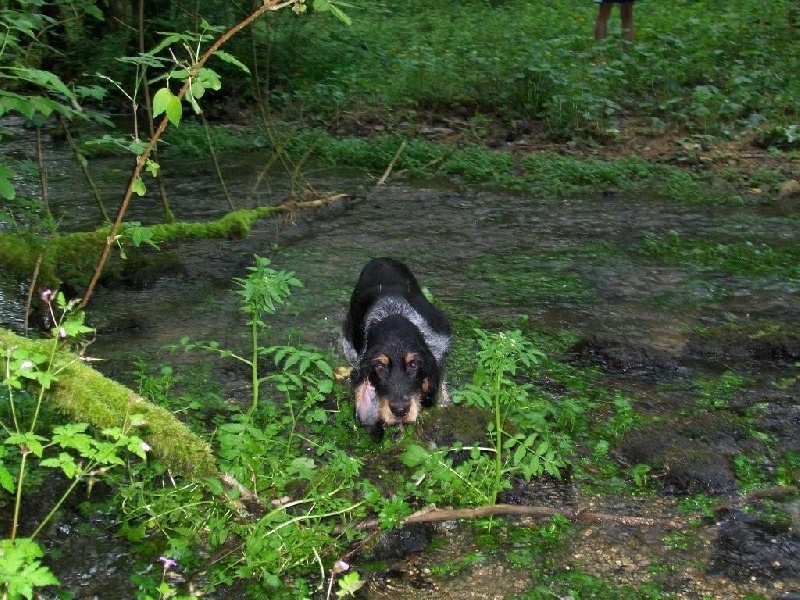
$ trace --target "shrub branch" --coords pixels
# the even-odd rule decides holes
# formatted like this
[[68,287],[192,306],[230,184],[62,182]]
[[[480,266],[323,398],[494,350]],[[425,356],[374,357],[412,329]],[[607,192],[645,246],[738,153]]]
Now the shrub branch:
[[[154,132],[147,146],[141,154],[137,156],[134,168],[116,215],[89,283],[81,299],[80,306],[84,307],[88,304],[108,258],[112,247],[119,235],[122,223],[134,191],[134,187],[148,159],[154,150],[158,141],[166,128],[169,120],[165,115]],[[267,11],[276,11],[289,6],[300,3],[301,0],[264,0],[263,4],[257,8],[246,18],[221,35],[195,63],[189,69],[190,76],[186,80],[177,95],[181,101],[189,89],[195,74],[203,67],[208,60],[224,43],[241,30],[249,25]]]

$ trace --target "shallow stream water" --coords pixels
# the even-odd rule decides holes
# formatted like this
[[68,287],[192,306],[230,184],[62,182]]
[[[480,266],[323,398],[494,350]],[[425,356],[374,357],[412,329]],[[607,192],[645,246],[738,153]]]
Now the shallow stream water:
[[[130,383],[137,355],[157,364],[186,360],[163,350],[184,336],[215,340],[232,348],[243,344],[242,320],[230,280],[243,276],[255,253],[270,258],[275,268],[293,270],[304,284],[272,323],[276,337],[286,334],[337,353],[346,302],[363,262],[383,254],[405,260],[444,306],[477,320],[484,328],[511,327],[523,317],[542,329],[570,331],[585,339],[609,340],[645,358],[631,368],[607,369],[608,382],[642,403],[635,408],[657,414],[692,405],[690,379],[733,370],[756,381],[749,394],[780,407],[779,434],[800,450],[800,392],[796,383],[776,396],[773,381],[799,374],[792,360],[743,353],[703,352],[690,345],[696,328],[759,320],[790,324],[800,322],[800,279],[762,279],[758,281],[662,264],[626,253],[648,235],[664,238],[673,232],[686,239],[698,237],[723,243],[743,240],[780,246],[800,243],[796,218],[771,214],[771,208],[755,204],[707,207],[642,197],[622,197],[602,188],[588,198],[561,200],[463,187],[450,182],[392,183],[373,190],[372,180],[362,175],[309,175],[309,183],[319,193],[344,193],[350,197],[322,209],[259,222],[246,240],[193,242],[160,249],[173,258],[168,270],[151,272],[129,285],[98,289],[88,308],[99,334],[89,350],[106,374]],[[688,552],[663,543],[669,529],[629,527],[609,523],[585,527],[561,557],[566,567],[601,576],[621,585],[653,581],[682,598],[734,598],[757,592],[776,598],[800,597],[798,572],[757,573],[756,560],[713,572],[723,524],[711,523],[696,530],[697,541]],[[532,585],[529,573],[489,556],[451,577],[437,576],[430,567],[474,551],[470,531],[454,526],[436,527],[437,549],[394,560],[384,573],[376,573],[364,593],[366,598],[505,598]],[[112,592],[116,581],[125,589],[130,553],[110,535],[96,535],[92,553],[81,554],[72,547],[82,544],[76,522],[61,524],[50,543],[62,553],[53,568],[76,598],[125,598]],[[195,221],[221,216],[228,209],[210,162],[201,159],[165,162],[164,174],[172,207],[179,220]],[[65,152],[53,149],[46,154],[54,209],[64,231],[94,228],[101,222],[84,184]],[[593,498],[567,487],[567,504],[623,514],[666,515],[673,514],[675,501],[669,496]],[[255,154],[225,159],[226,183],[238,208],[247,195],[264,158]],[[93,161],[91,168],[111,211],[120,196],[130,160]],[[0,279],[0,325],[21,328],[25,285]],[[147,223],[160,221],[160,205],[153,192],[134,201],[129,218]],[[271,192],[260,191],[259,203],[280,202],[287,182],[278,175],[270,178]],[[659,377],[653,356],[666,357],[671,387],[665,392]],[[795,523],[793,532],[774,543],[786,545],[790,554],[800,550]],[[232,397],[245,381],[230,381]],[[549,491],[543,488],[541,501],[546,503]]]

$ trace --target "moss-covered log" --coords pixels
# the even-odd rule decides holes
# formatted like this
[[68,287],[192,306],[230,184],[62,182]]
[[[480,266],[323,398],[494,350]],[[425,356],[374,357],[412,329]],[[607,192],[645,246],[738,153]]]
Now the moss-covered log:
[[[37,238],[33,236],[11,233],[0,234],[0,264],[7,275],[22,280],[30,278],[40,253],[42,257],[38,280],[41,285],[54,286],[65,281],[77,287],[87,282],[96,264],[109,232],[108,226],[93,231],[64,234],[54,234],[47,238]],[[241,239],[246,237],[255,221],[285,209],[279,206],[233,211],[214,221],[199,223],[180,222],[169,224],[159,224],[150,226],[153,242],[158,243],[168,243],[202,239]],[[119,260],[108,266],[109,275],[113,276],[115,269],[119,269],[121,264]]]
[[[105,226],[94,231],[65,234],[55,234],[45,239],[32,236],[12,233],[0,233],[0,263],[5,274],[21,281],[31,277],[38,258],[42,254],[38,280],[40,286],[56,286],[62,282],[68,282],[78,289],[88,281],[97,262],[109,232],[109,227]],[[194,223],[184,222],[149,225],[153,241],[158,244],[207,239],[243,239],[248,235],[254,222],[278,213],[320,207],[342,198],[342,194],[308,201],[286,202],[281,205],[231,211],[215,221]],[[112,276],[121,269],[122,261],[118,259],[106,266],[106,276]],[[130,241],[122,242],[130,246]]]
[[[170,412],[147,401],[124,386],[107,378],[83,362],[74,354],[65,351],[59,353],[56,360],[57,380],[46,397],[48,405],[77,422],[86,422],[99,428],[121,427],[130,422],[133,415],[141,416],[142,424],[132,431],[150,445],[152,455],[160,460],[173,471],[197,477],[216,473],[214,458],[210,446],[174,417]],[[6,330],[0,329],[0,352],[5,354],[8,349],[16,347],[31,351],[48,354],[52,341],[26,339]]]

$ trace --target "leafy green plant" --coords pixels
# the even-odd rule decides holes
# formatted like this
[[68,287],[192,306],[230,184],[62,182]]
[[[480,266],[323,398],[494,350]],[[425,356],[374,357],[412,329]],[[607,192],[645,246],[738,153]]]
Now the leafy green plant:
[[364,583],[360,578],[359,572],[352,571],[345,574],[338,579],[338,588],[336,591],[336,598],[345,598],[355,596],[357,591],[363,587]]
[[[518,330],[491,334],[477,329],[478,363],[472,382],[454,394],[454,402],[488,411],[490,418],[487,428],[488,447],[471,446],[432,451],[417,445],[409,445],[401,459],[409,466],[416,469],[415,479],[428,479],[422,492],[428,501],[446,499],[457,504],[474,502],[495,503],[499,492],[508,487],[508,475],[517,474],[527,480],[547,473],[558,478],[567,464],[567,436],[558,430],[560,411],[544,394],[532,393],[531,384],[517,382],[521,369],[534,369],[545,359],[545,355],[531,344]],[[468,454],[468,459],[454,463],[450,450]]]
[[[247,315],[250,338],[250,356],[239,355],[231,350],[222,348],[215,342],[193,342],[188,336],[180,341],[185,350],[200,349],[216,352],[221,356],[234,359],[243,363],[249,367],[251,378],[251,405],[249,411],[251,416],[258,408],[262,379],[259,373],[259,358],[270,351],[261,346],[260,339],[267,326],[263,319],[267,315],[274,314],[277,306],[283,304],[290,293],[291,287],[301,287],[302,283],[291,272],[274,270],[269,267],[270,260],[255,255],[255,266],[248,267],[250,273],[247,277],[234,279],[239,288],[236,293],[242,298],[242,311]],[[311,361],[311,357],[302,358],[296,355],[291,358],[290,367],[296,362],[307,368]],[[279,360],[285,356],[285,352],[272,348]],[[321,361],[317,359],[317,366],[322,365]]]
[[648,488],[650,481],[650,474],[652,470],[652,466],[645,464],[637,464],[629,470],[635,488],[640,491],[644,491]]
[[[55,426],[46,435],[42,422],[42,410],[45,397],[58,380],[59,370],[54,367],[57,352],[68,342],[92,330],[84,324],[84,312],[77,310],[77,301],[67,302],[63,293],[42,292],[42,301],[48,309],[53,325],[49,355],[10,346],[0,359],[3,375],[2,384],[7,402],[0,419],[2,442],[0,453],[0,488],[12,497],[13,513],[9,537],[0,542],[3,568],[2,589],[4,598],[31,597],[34,587],[59,584],[48,568],[39,563],[43,553],[35,539],[50,522],[69,496],[81,482],[100,477],[109,470],[126,464],[124,455],[132,454],[144,460],[148,447],[142,440],[128,433],[130,427],[137,424],[138,416],[132,415],[127,427],[103,429],[102,436],[89,433],[87,423],[69,423]],[[27,537],[20,537],[20,517],[25,498],[24,492],[30,480],[35,478],[31,470],[56,469],[70,482],[49,511]]]
[[790,125],[777,125],[772,127],[759,130],[756,136],[756,140],[758,144],[764,147],[773,147],[785,150],[795,149],[794,150],[800,149],[800,127],[795,123]]
[[[132,470],[131,481],[120,488],[119,502],[124,515],[122,532],[132,541],[155,542],[186,571],[204,569],[209,590],[241,579],[274,593],[287,589],[304,589],[309,571],[329,560],[354,533],[343,526],[351,520],[366,517],[368,507],[380,512],[381,498],[372,485],[360,478],[362,462],[336,446],[331,425],[339,413],[322,408],[331,401],[338,401],[329,357],[312,348],[283,345],[264,346],[262,341],[270,326],[264,319],[284,303],[292,288],[301,286],[291,273],[269,269],[267,260],[258,257],[248,276],[235,280],[243,312],[247,315],[251,354],[247,356],[224,348],[214,342],[182,341],[184,349],[211,351],[247,365],[251,372],[253,400],[248,410],[231,414],[228,421],[217,426],[214,434],[221,480],[183,481],[164,486],[163,474],[154,468]],[[338,590],[349,593],[357,589],[358,579],[351,575]],[[170,371],[160,377],[161,392],[172,387]],[[220,551],[225,557],[206,566],[203,557]],[[263,358],[271,359],[273,369],[262,374]],[[157,588],[159,582],[141,582],[142,588]],[[271,401],[258,403],[257,399],[268,392]]]

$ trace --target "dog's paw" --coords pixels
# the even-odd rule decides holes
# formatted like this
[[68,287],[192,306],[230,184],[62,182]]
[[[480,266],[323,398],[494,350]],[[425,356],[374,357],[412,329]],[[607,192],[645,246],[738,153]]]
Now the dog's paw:
[[338,381],[344,381],[349,379],[353,370],[352,366],[338,366],[334,368],[334,379]]

